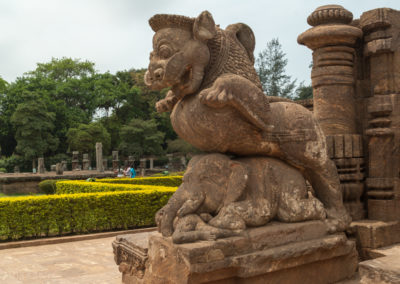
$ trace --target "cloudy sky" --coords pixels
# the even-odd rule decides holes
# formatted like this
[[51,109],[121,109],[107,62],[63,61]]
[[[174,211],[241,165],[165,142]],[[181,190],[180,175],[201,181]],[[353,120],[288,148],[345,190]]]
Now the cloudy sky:
[[311,51],[305,47],[298,45],[296,40],[298,35],[309,28],[305,18],[318,6],[334,3],[341,5],[352,12],[356,19],[365,11],[380,7],[400,8],[400,0],[350,0],[346,1],[302,0],[246,0],[194,0],[190,1],[178,0],[21,0],[0,0],[0,76],[10,83],[27,71],[34,70],[37,62],[48,62],[53,58],[70,57],[95,62],[97,71],[104,72],[108,71],[113,72],[133,68],[143,68],[147,66],[153,33],[148,24],[148,19],[153,15],[159,13],[173,13],[194,17],[204,10],[210,11],[216,23],[223,28],[230,24],[240,22],[248,24],[254,31],[256,38],[256,54],[266,47],[267,42],[278,37],[288,58],[287,74],[298,81],[310,82],[310,71],[308,66],[311,61]]

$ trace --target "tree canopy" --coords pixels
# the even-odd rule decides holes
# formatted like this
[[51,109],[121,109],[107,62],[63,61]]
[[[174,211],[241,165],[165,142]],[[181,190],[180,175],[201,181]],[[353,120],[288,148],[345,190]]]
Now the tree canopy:
[[266,94],[270,96],[278,96],[282,97],[291,98],[294,96],[293,92],[294,92],[296,80],[292,81],[290,76],[285,73],[285,69],[288,62],[286,58],[286,54],[283,52],[282,47],[277,38],[275,38],[268,42],[266,48],[260,52],[256,60],[255,64],[256,70],[259,76],[263,89]]

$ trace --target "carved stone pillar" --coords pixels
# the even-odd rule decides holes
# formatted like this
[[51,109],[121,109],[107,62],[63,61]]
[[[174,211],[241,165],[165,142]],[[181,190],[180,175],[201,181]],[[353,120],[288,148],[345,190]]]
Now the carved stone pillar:
[[38,173],[43,174],[45,173],[45,171],[44,158],[42,157],[43,158],[38,158]]
[[96,146],[96,170],[99,172],[104,172],[103,163],[102,142],[97,142],[95,148]]
[[368,164],[368,176],[366,184],[368,191],[368,213],[369,219],[387,221],[400,220],[399,160],[400,156],[398,142],[400,138],[400,46],[399,38],[400,22],[400,11],[384,8],[364,12],[360,18],[360,26],[364,33],[364,56],[369,73],[370,92],[367,104],[368,122],[366,133],[368,140],[369,159]]
[[361,199],[363,191],[364,175],[363,171],[364,163],[361,137],[357,131],[357,119],[355,107],[355,78],[354,65],[356,48],[358,41],[362,36],[362,32],[360,28],[351,25],[353,14],[339,5],[328,5],[317,8],[307,19],[312,28],[298,36],[298,42],[313,50],[313,66],[311,74],[314,100],[313,105],[313,111],[327,137],[327,142],[330,158],[336,163],[343,192],[345,205],[354,221],[364,217],[364,211]]
[[78,169],[79,167],[79,152],[77,151],[73,151],[72,154],[72,169],[73,171]]
[[90,164],[89,156],[86,152],[86,154],[83,154],[83,158],[82,162],[83,166],[83,170],[89,170]]
[[314,100],[314,114],[319,121],[325,135],[348,134],[352,134],[356,133],[354,98],[354,73],[353,69],[354,63],[355,46],[358,39],[362,36],[362,32],[359,28],[349,25],[352,20],[352,13],[338,5],[328,5],[317,8],[307,19],[308,23],[314,27],[299,35],[298,42],[313,50],[313,56],[312,81]]
[[112,151],[112,165],[113,171],[117,171],[119,168],[119,162],[118,151]]

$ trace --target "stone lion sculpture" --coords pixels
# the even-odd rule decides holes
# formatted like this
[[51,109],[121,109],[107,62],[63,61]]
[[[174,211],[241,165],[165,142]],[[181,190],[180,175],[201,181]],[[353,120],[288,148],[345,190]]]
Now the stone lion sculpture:
[[170,235],[173,231],[172,238],[175,243],[189,242],[231,236],[248,227],[263,226],[273,219],[284,222],[294,222],[310,220],[324,220],[326,215],[322,203],[307,191],[306,181],[299,171],[287,164],[277,159],[266,157],[251,157],[231,159],[227,156],[222,154],[207,154],[194,157],[189,164],[181,185],[165,207],[157,213],[156,220],[161,232],[165,235]]
[[[343,205],[338,176],[335,165],[327,155],[325,136],[312,113],[300,105],[292,102],[272,100],[263,93],[259,79],[254,68],[254,59],[253,54],[255,43],[253,32],[247,25],[239,23],[228,26],[225,30],[216,25],[210,13],[205,11],[195,18],[173,15],[155,15],[148,21],[155,32],[148,70],[145,75],[145,83],[152,89],[170,88],[165,98],[156,104],[157,111],[171,111],[171,122],[174,129],[180,137],[203,151],[233,154],[237,156],[265,156],[278,158],[299,170],[311,184],[318,198],[324,205],[329,219],[327,221],[332,231],[344,230],[351,220]],[[164,234],[172,233],[164,230]]]

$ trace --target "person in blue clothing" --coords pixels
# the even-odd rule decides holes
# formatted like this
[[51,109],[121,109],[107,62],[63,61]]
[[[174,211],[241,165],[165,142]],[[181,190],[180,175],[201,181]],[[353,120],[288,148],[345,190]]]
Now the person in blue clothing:
[[131,178],[135,178],[136,174],[136,172],[134,168],[134,166],[133,164],[130,168],[130,173],[129,171],[130,177]]

